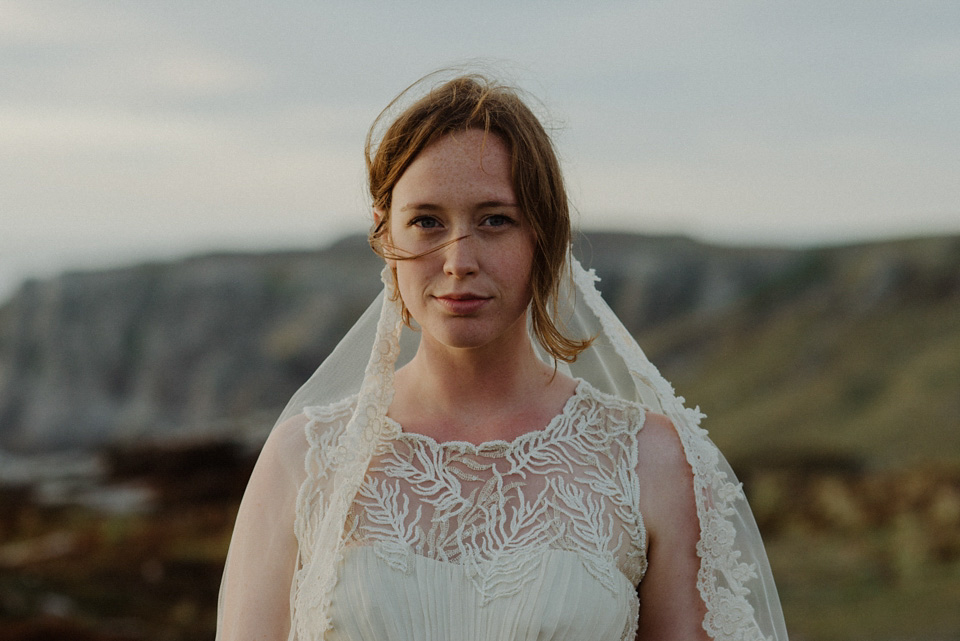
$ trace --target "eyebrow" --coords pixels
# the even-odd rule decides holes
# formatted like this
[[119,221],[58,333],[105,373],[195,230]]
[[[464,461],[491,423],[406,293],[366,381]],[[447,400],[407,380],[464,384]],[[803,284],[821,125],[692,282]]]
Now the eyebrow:
[[[479,202],[474,209],[505,208],[519,208],[518,204],[514,202],[494,200]],[[440,205],[429,203],[411,203],[399,208],[401,212],[413,210],[418,211],[439,211],[443,209]]]

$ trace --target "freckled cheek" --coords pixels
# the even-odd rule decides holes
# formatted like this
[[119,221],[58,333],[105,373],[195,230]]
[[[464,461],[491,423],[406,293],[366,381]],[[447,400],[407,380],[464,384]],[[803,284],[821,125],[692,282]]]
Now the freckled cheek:
[[527,299],[531,299],[533,292],[533,285],[532,281],[533,269],[532,256],[527,252],[521,249],[513,255],[509,257],[503,257],[506,259],[501,263],[502,267],[501,277],[504,281],[510,282],[515,291],[522,291],[520,295]]
[[429,279],[423,270],[423,266],[419,264],[423,259],[417,259],[413,261],[397,261],[398,265],[396,273],[399,292],[402,300],[407,307],[416,306],[418,302],[427,298],[428,292]]

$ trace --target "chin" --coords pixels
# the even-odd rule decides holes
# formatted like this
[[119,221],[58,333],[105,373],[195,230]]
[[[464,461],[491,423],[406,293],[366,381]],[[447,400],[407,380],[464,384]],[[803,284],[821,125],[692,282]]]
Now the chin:
[[[518,325],[513,324],[505,328],[501,327],[494,328],[484,327],[469,327],[470,323],[464,323],[462,327],[452,328],[445,328],[448,330],[434,333],[425,332],[425,335],[429,336],[437,343],[446,347],[456,349],[477,349],[499,345],[513,345],[515,341],[514,331]],[[526,322],[519,325],[525,332]]]
[[435,341],[446,347],[456,349],[476,349],[484,347],[494,341],[488,337],[484,336],[456,334],[439,337],[434,337]]

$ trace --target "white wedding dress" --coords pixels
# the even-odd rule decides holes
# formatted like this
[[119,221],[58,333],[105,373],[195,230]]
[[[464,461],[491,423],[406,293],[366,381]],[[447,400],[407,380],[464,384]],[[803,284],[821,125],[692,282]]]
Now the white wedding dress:
[[[406,433],[380,444],[350,509],[340,574],[330,599],[330,629],[324,639],[343,641],[430,641],[622,640],[635,637],[638,612],[637,588],[646,567],[646,538],[639,502],[637,435],[645,420],[642,406],[605,395],[582,380],[562,411],[547,427],[523,435],[511,442],[495,441],[478,445],[461,442],[438,443],[429,437]],[[296,533],[303,558],[301,576],[310,575],[309,564],[325,562],[311,557],[313,535],[322,516],[335,445],[353,410],[353,399],[323,408],[307,408],[308,474],[298,496]]]
[[390,272],[383,272],[385,288],[323,364],[289,402],[263,450],[240,509],[222,582],[217,638],[230,640],[258,634],[295,641],[428,640],[510,641],[575,639],[608,640],[633,639],[640,609],[636,589],[646,570],[647,536],[641,512],[640,451],[647,408],[666,416],[674,427],[692,474],[695,507],[699,524],[697,589],[703,605],[703,627],[710,639],[729,641],[787,641],[786,628],[763,544],[739,482],[702,427],[698,408],[687,408],[602,299],[595,287],[596,276],[571,258],[572,278],[563,280],[556,314],[574,337],[595,339],[573,364],[558,363],[560,372],[582,380],[562,412],[548,425],[509,442],[443,443],[404,431],[386,415],[392,399],[394,367],[415,353],[419,336],[404,327],[391,293]]

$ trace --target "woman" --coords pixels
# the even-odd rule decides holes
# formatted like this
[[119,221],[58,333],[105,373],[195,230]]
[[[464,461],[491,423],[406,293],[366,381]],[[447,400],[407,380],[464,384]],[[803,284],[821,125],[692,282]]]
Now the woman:
[[548,135],[516,93],[481,77],[464,75],[437,86],[398,115],[376,142],[376,122],[366,145],[375,221],[370,244],[385,260],[385,291],[289,405],[264,447],[241,506],[224,576],[219,639],[786,639],[782,615],[756,528],[731,471],[698,426],[699,412],[687,410],[599,297],[592,277],[569,257],[570,223],[561,173]]

